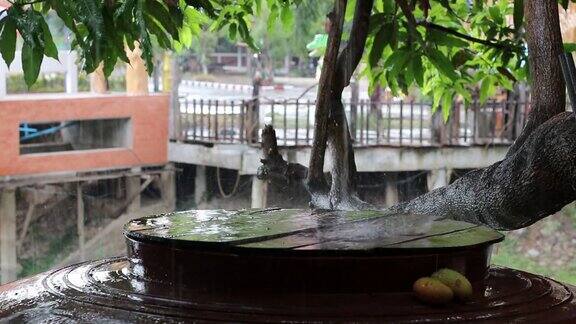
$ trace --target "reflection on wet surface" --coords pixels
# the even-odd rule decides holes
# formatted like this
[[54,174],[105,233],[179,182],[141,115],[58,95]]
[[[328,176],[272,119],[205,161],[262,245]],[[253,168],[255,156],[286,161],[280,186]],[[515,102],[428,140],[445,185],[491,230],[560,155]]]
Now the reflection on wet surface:
[[402,244],[407,247],[429,247],[471,245],[502,239],[502,235],[486,228],[466,223],[449,220],[437,220],[430,216],[414,215],[391,215],[381,211],[317,211],[290,209],[272,209],[270,210],[241,210],[237,211],[209,210],[190,211],[163,215],[136,220],[126,225],[126,232],[135,236],[193,242],[217,242],[252,248],[313,249],[368,249],[392,246],[398,247]]
[[300,320],[318,316],[325,319],[376,319],[401,322],[410,318],[425,318],[430,322],[463,321],[482,319],[505,321],[513,318],[526,320],[547,318],[553,319],[570,314],[576,306],[571,292],[568,288],[553,281],[518,271],[499,268],[492,269],[486,279],[475,286],[475,294],[469,303],[455,303],[446,308],[435,308],[418,303],[409,292],[342,295],[338,294],[314,294],[305,296],[290,294],[276,294],[254,295],[231,291],[225,294],[218,294],[143,280],[132,276],[127,272],[128,262],[124,259],[115,259],[62,269],[47,276],[40,276],[17,283],[11,287],[3,286],[0,290],[0,318],[15,321],[60,323],[69,321],[110,322],[122,323],[133,322],[180,322],[194,319],[235,321],[264,320]]

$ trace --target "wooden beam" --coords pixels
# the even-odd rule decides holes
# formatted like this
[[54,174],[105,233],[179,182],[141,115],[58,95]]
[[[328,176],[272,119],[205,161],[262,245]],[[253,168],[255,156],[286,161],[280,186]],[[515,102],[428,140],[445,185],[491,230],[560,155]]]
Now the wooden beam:
[[16,200],[15,189],[5,189],[1,191],[0,202],[0,284],[2,284],[16,280],[18,267],[17,260],[17,244],[16,221]]
[[85,224],[84,205],[82,189],[82,185],[81,182],[77,182],[76,188],[77,194],[77,229],[79,244],[79,248],[81,261],[85,261],[85,240],[86,242],[85,233]]

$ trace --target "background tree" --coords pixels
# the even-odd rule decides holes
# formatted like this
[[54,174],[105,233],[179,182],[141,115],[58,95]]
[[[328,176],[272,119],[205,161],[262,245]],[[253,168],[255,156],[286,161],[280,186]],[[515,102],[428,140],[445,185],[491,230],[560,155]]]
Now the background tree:
[[[357,197],[354,153],[340,96],[364,56],[368,66],[362,72],[372,83],[391,88],[392,93],[406,92],[410,86],[416,85],[433,99],[434,107],[439,107],[447,119],[455,96],[471,101],[471,89],[480,88],[480,100],[486,100],[498,86],[510,89],[516,80],[528,79],[532,81],[532,110],[526,127],[503,160],[485,169],[472,171],[452,184],[391,208],[390,213],[418,213],[488,224],[496,228],[510,229],[525,226],[560,209],[575,198],[576,165],[574,157],[576,138],[573,115],[565,112],[565,88],[557,61],[562,48],[558,16],[558,3],[553,0],[477,1],[459,0],[336,0],[330,15],[329,38],[316,101],[315,135],[309,167],[287,164],[278,153],[273,128],[264,129],[264,167],[260,175],[304,183],[312,197],[312,204],[317,207],[339,209],[373,208]],[[179,48],[188,43],[186,35],[203,24],[201,17],[208,17],[214,30],[227,29],[232,39],[238,35],[256,51],[258,46],[249,35],[250,22],[262,12],[263,1],[257,0],[219,1],[207,0],[123,0],[37,0],[30,2],[17,0],[0,22],[0,52],[8,64],[13,60],[17,29],[23,38],[22,57],[26,80],[29,85],[35,81],[44,54],[54,57],[57,53],[42,14],[53,8],[74,35],[73,45],[81,54],[84,70],[91,72],[103,61],[106,75],[111,72],[118,59],[125,61],[124,44],[139,43],[150,74],[152,70],[152,37],[164,48]],[[270,12],[269,17],[286,20],[293,5],[299,5],[301,1],[268,0],[265,4]],[[324,176],[323,167],[328,146],[333,160],[330,181]],[[341,47],[347,27],[350,31],[345,46]],[[345,17],[350,17],[350,25],[345,25]],[[560,0],[565,7],[569,1]]]

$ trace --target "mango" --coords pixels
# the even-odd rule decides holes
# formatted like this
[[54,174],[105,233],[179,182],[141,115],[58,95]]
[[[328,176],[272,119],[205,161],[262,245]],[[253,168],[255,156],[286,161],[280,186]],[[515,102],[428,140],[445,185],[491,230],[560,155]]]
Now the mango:
[[472,286],[468,279],[457,271],[447,268],[443,268],[433,273],[431,277],[436,279],[440,281],[447,286],[452,290],[455,296],[461,300],[468,300],[472,296],[473,290]]
[[453,293],[451,289],[440,281],[436,279],[428,277],[424,277],[417,280],[413,285],[413,290],[417,298],[426,303],[436,305],[440,305],[445,304],[449,302],[453,299]]

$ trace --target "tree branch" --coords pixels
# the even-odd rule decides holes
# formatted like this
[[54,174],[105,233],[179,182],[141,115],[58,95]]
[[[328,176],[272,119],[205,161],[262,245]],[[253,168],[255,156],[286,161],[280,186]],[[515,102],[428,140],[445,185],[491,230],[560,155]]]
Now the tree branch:
[[562,38],[560,29],[557,3],[553,1],[526,0],[524,3],[526,38],[529,53],[528,57],[531,79],[531,110],[526,124],[521,134],[508,151],[507,156],[513,154],[520,148],[531,133],[541,124],[565,110],[566,96],[565,85],[558,57],[563,50],[562,45]]
[[463,39],[476,43],[495,48],[510,51],[514,51],[514,48],[504,44],[483,39],[476,38],[459,32],[456,30],[443,26],[433,23],[426,21],[420,21],[415,23],[418,25],[430,29],[438,30],[457,37]]
[[558,211],[576,198],[576,126],[573,113],[566,112],[556,116],[535,129],[517,151],[504,159],[486,168],[472,171],[448,186],[434,190],[407,202],[392,207],[390,211],[396,213],[409,213],[429,215],[487,225],[495,229],[508,230],[522,228]]
[[361,1],[356,1],[355,10],[349,40],[347,44],[338,57],[337,64],[337,72],[335,80],[334,91],[337,92],[341,92],[345,87],[349,85],[351,78],[363,55],[366,41],[368,34],[370,17],[373,5],[373,0],[363,0]]
[[276,135],[275,131],[271,125],[266,125],[262,131],[262,142],[261,146],[264,156],[264,157],[261,161],[263,165],[258,169],[257,177],[262,180],[269,180],[284,185],[290,185],[296,183],[303,183],[303,180],[307,177],[308,169],[300,164],[286,162],[283,158],[278,149]]
[[309,170],[307,184],[310,190],[315,191],[326,191],[328,188],[323,172],[324,162],[328,136],[328,125],[330,109],[330,100],[336,95],[341,95],[334,92],[333,86],[336,73],[336,66],[342,33],[347,0],[335,0],[335,6],[329,17],[330,28],[329,33],[327,49],[324,58],[320,79],[316,104],[315,122],[314,129],[315,130],[309,166]]

